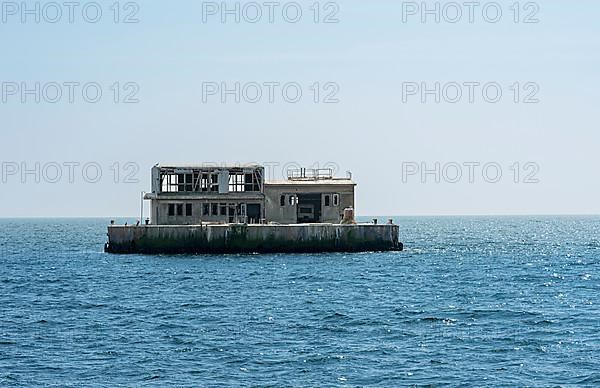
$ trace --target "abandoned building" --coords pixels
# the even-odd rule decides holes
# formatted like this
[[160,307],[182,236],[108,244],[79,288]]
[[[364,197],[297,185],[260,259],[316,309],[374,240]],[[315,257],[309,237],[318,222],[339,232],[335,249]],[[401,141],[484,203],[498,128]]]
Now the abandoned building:
[[173,254],[271,253],[402,251],[403,245],[399,240],[399,227],[390,220],[387,224],[369,223],[357,223],[354,218],[354,203],[355,185],[349,173],[347,178],[336,178],[330,169],[306,169],[288,170],[286,179],[279,181],[266,181],[264,168],[259,165],[233,166],[190,166],[156,165],[152,170],[152,192],[144,194],[144,199],[149,200],[151,220],[133,225],[117,225],[112,222],[108,227],[108,240],[104,248],[106,252],[115,253]]
[[338,223],[342,220],[344,209],[354,207],[354,195],[355,185],[350,176],[346,178],[335,178],[331,169],[313,170],[309,169],[289,170],[287,179],[279,181],[265,181],[265,168],[259,165],[231,166],[157,166],[152,168],[152,192],[146,194],[144,198],[150,201],[151,222],[155,225],[196,225],[208,223],[221,224],[233,223],[264,224],[272,223],[281,224]]

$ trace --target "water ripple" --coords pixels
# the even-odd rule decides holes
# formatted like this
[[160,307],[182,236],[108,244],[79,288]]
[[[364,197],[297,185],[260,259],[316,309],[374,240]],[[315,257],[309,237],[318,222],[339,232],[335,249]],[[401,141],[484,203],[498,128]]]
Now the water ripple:
[[135,386],[139,385],[194,386],[391,386],[408,385],[541,386],[574,385],[596,386],[600,384],[600,339],[597,334],[600,310],[595,306],[600,285],[600,217],[428,217],[397,219],[407,248],[406,252],[316,255],[114,256],[102,253],[107,220],[0,220],[0,366],[0,386]]

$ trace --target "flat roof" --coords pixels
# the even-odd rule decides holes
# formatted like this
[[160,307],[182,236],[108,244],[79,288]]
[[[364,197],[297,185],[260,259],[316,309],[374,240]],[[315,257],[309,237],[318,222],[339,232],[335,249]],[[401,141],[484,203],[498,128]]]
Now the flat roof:
[[355,185],[357,184],[350,179],[338,179],[335,178],[331,179],[297,179],[287,180],[267,181],[263,184],[268,185],[276,186],[279,185]]
[[242,169],[249,168],[263,168],[263,166],[255,163],[242,164],[228,163],[221,163],[223,164],[215,163],[210,163],[209,162],[202,164],[161,164],[153,166],[163,169],[205,169],[209,168],[222,169],[233,169],[238,168]]

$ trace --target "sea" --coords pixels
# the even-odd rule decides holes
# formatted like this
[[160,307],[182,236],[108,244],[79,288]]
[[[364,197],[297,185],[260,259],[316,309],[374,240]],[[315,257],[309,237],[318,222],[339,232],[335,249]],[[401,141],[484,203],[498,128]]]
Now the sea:
[[393,217],[400,228],[406,251],[326,254],[180,255],[116,255],[103,253],[109,219],[0,219],[0,386],[116,387],[121,386],[257,387],[538,386],[600,386],[600,216],[507,216],[503,217]]

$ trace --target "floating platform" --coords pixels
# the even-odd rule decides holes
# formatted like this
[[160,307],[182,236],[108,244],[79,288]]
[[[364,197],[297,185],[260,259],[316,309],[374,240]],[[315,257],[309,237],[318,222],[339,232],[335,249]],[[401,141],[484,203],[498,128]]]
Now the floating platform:
[[390,251],[402,251],[403,245],[399,240],[399,226],[392,224],[355,224],[351,225],[333,224],[250,225],[244,224],[207,224],[205,225],[147,225],[129,226],[109,225],[108,230],[108,242],[105,246],[105,251],[111,253],[190,253],[194,254],[217,253],[302,253],[335,252]]

